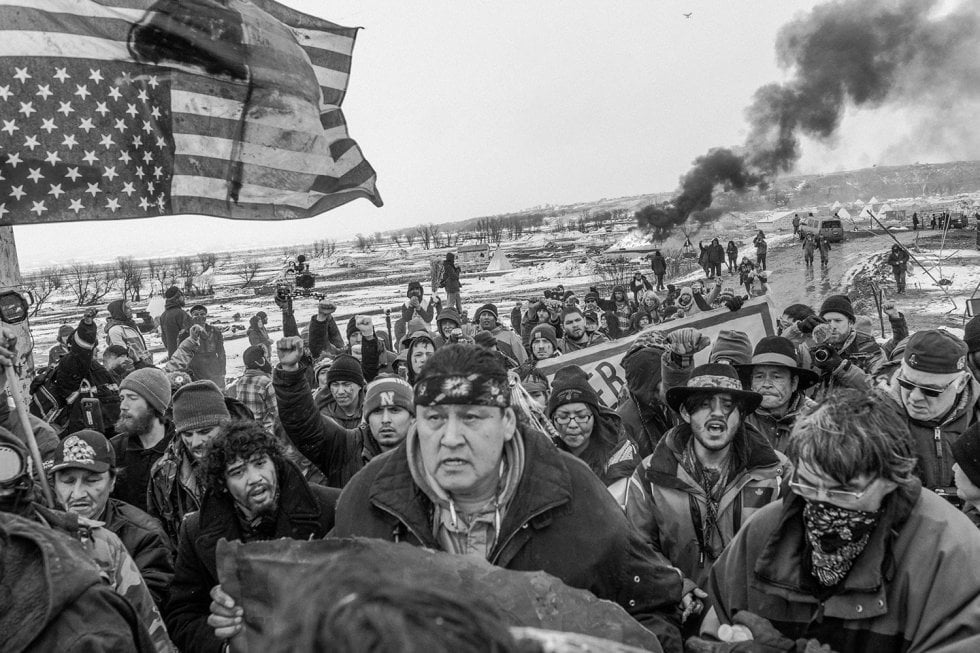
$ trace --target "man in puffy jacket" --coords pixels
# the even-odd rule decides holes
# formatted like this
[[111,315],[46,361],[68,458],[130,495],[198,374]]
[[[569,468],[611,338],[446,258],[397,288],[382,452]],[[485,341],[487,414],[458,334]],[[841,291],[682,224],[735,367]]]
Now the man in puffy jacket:
[[496,338],[499,351],[519,364],[524,362],[527,358],[527,353],[523,346],[519,335],[500,324],[496,305],[489,303],[482,306],[477,310],[476,317],[480,330],[488,331]]

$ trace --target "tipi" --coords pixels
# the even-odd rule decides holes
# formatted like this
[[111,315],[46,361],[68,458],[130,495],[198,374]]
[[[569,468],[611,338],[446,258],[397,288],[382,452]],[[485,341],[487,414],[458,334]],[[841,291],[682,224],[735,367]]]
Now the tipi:
[[502,249],[498,248],[491,259],[486,269],[487,272],[512,270],[513,266],[504,253]]

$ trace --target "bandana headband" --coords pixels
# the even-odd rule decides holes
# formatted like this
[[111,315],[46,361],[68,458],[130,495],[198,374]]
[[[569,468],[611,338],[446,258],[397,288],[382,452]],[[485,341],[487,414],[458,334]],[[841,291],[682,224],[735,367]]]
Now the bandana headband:
[[466,375],[458,374],[428,376],[414,386],[414,402],[418,406],[449,405],[478,405],[505,408],[510,405],[510,387],[506,377],[484,375],[476,373]]

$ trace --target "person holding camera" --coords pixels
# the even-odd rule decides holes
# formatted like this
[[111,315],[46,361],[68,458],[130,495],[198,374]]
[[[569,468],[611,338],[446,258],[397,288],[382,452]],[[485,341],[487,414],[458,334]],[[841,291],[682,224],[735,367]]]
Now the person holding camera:
[[855,314],[850,298],[845,295],[833,295],[826,298],[819,311],[819,317],[827,324],[825,329],[814,329],[814,340],[819,344],[825,344],[830,346],[814,352],[814,360],[825,374],[839,371],[843,372],[853,365],[867,374],[871,374],[885,361],[885,355],[873,336],[855,330]]

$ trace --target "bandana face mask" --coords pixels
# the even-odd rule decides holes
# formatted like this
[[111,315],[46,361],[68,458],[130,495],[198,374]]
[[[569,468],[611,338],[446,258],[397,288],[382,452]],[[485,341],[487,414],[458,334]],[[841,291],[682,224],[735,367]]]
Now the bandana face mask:
[[842,581],[847,575],[856,559],[865,548],[881,516],[881,511],[864,511],[847,509],[826,503],[807,500],[803,515],[807,540],[812,549],[811,555],[812,573],[822,586],[833,587]]

